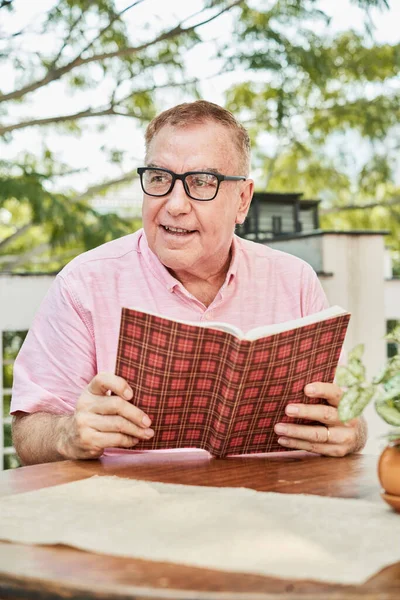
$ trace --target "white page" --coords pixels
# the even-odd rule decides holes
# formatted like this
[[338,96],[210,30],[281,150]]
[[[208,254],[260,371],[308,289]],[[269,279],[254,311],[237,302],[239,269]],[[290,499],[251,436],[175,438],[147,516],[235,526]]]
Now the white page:
[[219,330],[234,335],[240,339],[244,338],[244,335],[240,328],[230,324],[222,322],[199,322],[187,321],[180,319],[175,318],[171,318],[162,314],[157,313],[150,311],[144,311],[143,309],[134,307],[126,307],[132,310],[134,310],[142,313],[151,315],[168,320],[168,321],[181,323],[186,325],[190,325],[198,327],[209,328]]
[[298,328],[314,323],[329,319],[342,314],[348,314],[348,311],[338,306],[333,306],[317,313],[315,313],[301,318],[283,322],[281,323],[258,327],[250,330],[243,338],[250,341],[285,331],[289,331]]
[[257,327],[244,334],[238,327],[224,322],[195,322],[178,319],[173,319],[157,313],[133,307],[127,307],[131,310],[135,310],[142,313],[151,315],[171,321],[193,326],[209,328],[219,330],[234,335],[238,338],[250,341],[285,331],[301,327],[312,323],[321,321],[342,314],[346,314],[349,312],[338,306],[333,306],[320,312],[300,318],[280,323]]

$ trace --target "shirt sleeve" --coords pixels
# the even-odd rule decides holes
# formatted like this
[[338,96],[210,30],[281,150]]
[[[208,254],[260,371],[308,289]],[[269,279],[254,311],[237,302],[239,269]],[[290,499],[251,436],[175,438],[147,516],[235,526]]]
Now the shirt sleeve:
[[329,307],[329,303],[321,284],[313,268],[308,264],[304,262],[303,269],[301,291],[302,313],[305,316],[319,312]]
[[97,372],[94,336],[89,320],[69,289],[63,275],[58,275],[44,299],[34,319],[32,326],[18,355],[14,364],[14,375],[11,408],[11,415],[20,410],[26,413],[45,412],[57,414],[67,414],[73,412],[77,399],[84,388]]

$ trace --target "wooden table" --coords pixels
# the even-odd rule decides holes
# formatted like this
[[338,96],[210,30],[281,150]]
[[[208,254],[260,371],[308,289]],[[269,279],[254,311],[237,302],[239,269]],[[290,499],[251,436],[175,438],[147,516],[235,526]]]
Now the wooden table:
[[[128,599],[246,600],[293,599],[300,600],[335,599],[400,600],[400,563],[387,568],[361,586],[342,586],[306,581],[294,581],[237,573],[227,573],[205,569],[92,554],[66,547],[32,546],[18,544],[0,543],[0,598],[29,598],[42,599],[65,598]],[[8,495],[99,475],[115,475],[146,480],[209,486],[243,486],[263,491],[275,491],[285,493],[304,493],[338,497],[379,500],[379,488],[376,473],[376,456],[355,455],[344,458],[325,458],[303,453],[291,453],[223,459],[212,459],[206,452],[190,452],[142,453],[131,455],[106,457],[98,461],[61,462],[7,471],[0,474],[0,496]]]

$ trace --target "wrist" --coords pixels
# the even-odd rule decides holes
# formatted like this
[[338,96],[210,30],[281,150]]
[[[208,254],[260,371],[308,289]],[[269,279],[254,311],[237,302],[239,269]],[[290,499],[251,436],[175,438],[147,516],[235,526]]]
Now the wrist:
[[61,416],[57,421],[55,431],[55,441],[56,451],[60,458],[60,460],[72,460],[75,458],[73,454],[73,450],[71,442],[71,434],[70,434],[73,415],[68,415],[66,416]]

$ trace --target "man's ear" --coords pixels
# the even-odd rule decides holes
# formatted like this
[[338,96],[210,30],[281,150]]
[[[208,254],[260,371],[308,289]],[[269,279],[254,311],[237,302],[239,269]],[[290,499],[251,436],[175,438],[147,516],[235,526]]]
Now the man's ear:
[[253,195],[254,191],[254,182],[252,179],[248,179],[242,184],[242,188],[240,196],[240,202],[235,222],[238,224],[243,224],[248,212]]

